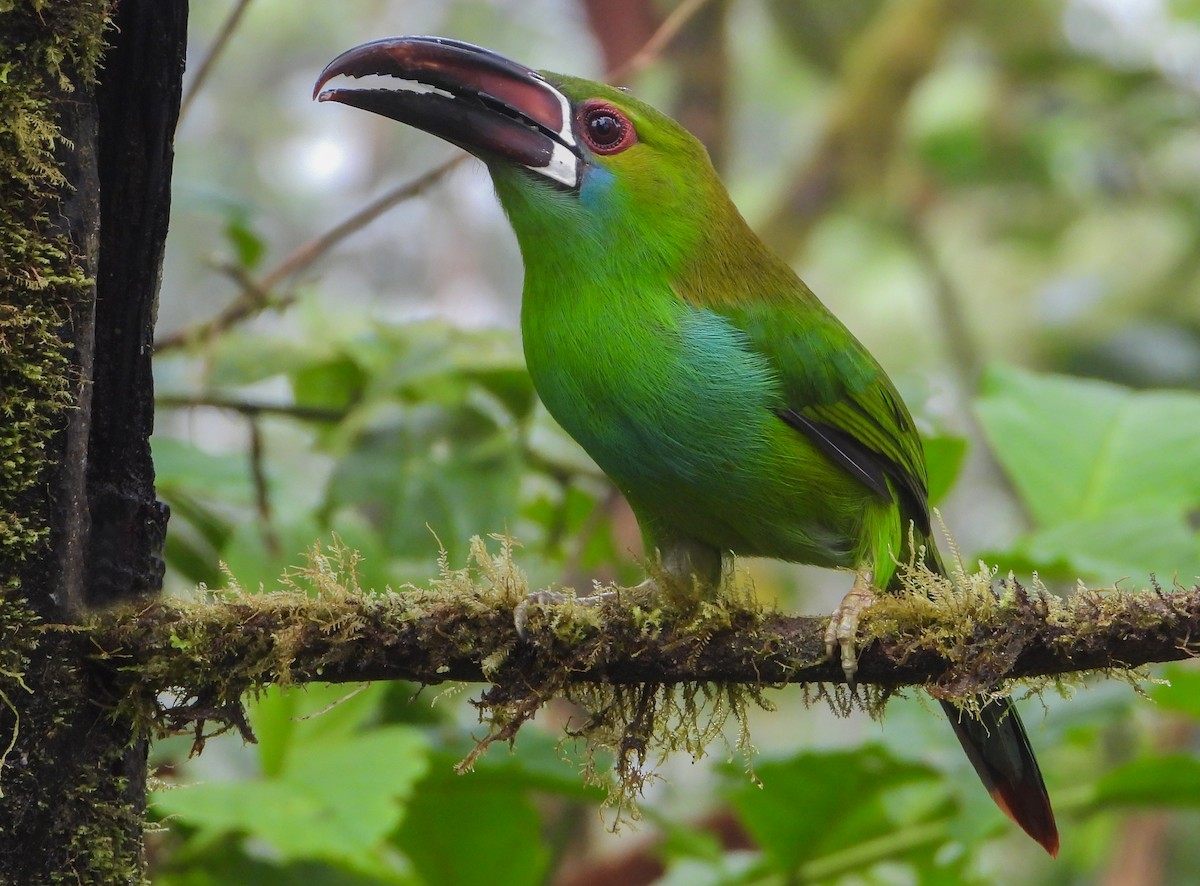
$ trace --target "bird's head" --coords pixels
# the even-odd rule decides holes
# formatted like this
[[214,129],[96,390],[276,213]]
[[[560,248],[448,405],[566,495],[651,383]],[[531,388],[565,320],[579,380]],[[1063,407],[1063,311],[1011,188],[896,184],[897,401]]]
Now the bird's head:
[[[655,250],[660,261],[671,264],[698,247],[698,238],[731,207],[702,144],[675,121],[620,89],[577,78],[537,71],[469,43],[433,37],[398,37],[379,40],[353,48],[333,60],[319,76],[313,96],[368,110],[423,129],[473,153],[488,165],[499,195],[529,262],[531,249],[559,242],[588,251]],[[355,81],[327,88],[334,80],[349,77]]]

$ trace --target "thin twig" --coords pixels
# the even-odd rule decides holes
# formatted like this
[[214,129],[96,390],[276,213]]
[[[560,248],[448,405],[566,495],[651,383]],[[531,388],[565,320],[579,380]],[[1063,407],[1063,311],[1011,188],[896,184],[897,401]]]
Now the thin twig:
[[199,66],[181,102],[179,120],[183,120],[196,96],[205,83],[215,63],[226,47],[251,0],[238,0],[234,8],[223,23],[209,52]]
[[259,420],[257,416],[251,416],[248,421],[250,436],[250,466],[255,496],[256,508],[262,524],[261,532],[265,548],[271,556],[277,557],[281,550],[281,544],[273,522],[273,513],[265,467],[265,452]]
[[687,22],[711,0],[683,0],[664,20],[641,48],[626,62],[606,74],[606,79],[612,81],[623,79],[655,62],[665,49],[678,35]]
[[247,416],[274,415],[306,421],[331,422],[338,422],[346,417],[346,411],[342,410],[280,403],[255,403],[209,395],[159,395],[156,399],[156,406],[160,409],[176,409],[215,408],[229,410]]
[[278,295],[273,291],[283,282],[309,267],[339,243],[399,203],[418,195],[442,178],[466,158],[463,154],[436,167],[415,179],[390,190],[337,225],[297,248],[270,271],[256,281],[244,280],[240,296],[212,319],[160,338],[154,346],[158,354],[196,342],[206,341],[269,307],[283,307],[294,301],[296,295],[289,293]]
[[419,195],[464,161],[467,155],[459,155],[443,163],[411,181],[389,191],[328,231],[298,248],[274,269],[259,281],[260,288],[269,291],[291,276],[309,267],[339,243],[400,203]]

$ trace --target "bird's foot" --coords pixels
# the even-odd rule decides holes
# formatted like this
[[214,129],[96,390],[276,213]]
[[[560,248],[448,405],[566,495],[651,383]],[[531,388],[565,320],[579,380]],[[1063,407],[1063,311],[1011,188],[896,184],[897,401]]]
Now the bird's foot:
[[555,591],[540,591],[528,595],[516,606],[513,612],[513,620],[516,631],[520,640],[525,641],[529,636],[528,625],[530,608],[534,606],[554,605],[570,602],[587,606],[595,606],[610,598],[616,596],[617,591],[606,591],[582,597]]
[[827,659],[834,659],[835,649],[840,649],[841,665],[850,689],[856,687],[855,675],[858,670],[856,636],[861,615],[874,601],[871,572],[860,572],[856,578],[853,586],[834,611],[824,636]]
[[569,603],[592,607],[598,606],[609,600],[622,599],[634,605],[646,605],[655,599],[660,592],[659,584],[653,579],[649,578],[631,588],[603,591],[580,597],[567,593],[552,591],[541,591],[527,595],[513,610],[513,620],[519,639],[524,641],[529,639],[529,620],[531,607],[536,607]]

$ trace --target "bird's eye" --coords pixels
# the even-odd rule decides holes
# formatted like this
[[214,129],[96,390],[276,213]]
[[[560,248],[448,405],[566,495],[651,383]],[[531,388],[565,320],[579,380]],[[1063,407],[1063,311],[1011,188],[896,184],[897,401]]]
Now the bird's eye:
[[630,120],[617,108],[606,102],[594,100],[583,104],[578,113],[578,127],[583,140],[592,151],[599,154],[614,154],[626,149],[637,141],[636,132]]

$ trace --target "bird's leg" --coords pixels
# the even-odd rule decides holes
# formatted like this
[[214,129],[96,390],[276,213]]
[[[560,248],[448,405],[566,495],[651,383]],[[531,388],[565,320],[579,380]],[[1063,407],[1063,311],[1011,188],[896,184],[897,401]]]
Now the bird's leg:
[[855,687],[855,675],[858,668],[857,659],[856,634],[861,615],[874,602],[873,573],[868,570],[857,572],[854,584],[834,611],[824,636],[827,659],[833,659],[836,648],[840,648],[842,668],[851,689]]
[[724,569],[725,556],[720,549],[689,539],[677,539],[657,547],[659,569],[669,578],[669,583],[677,585],[687,596],[691,596],[697,587],[697,581],[702,593],[710,593],[719,587]]
[[627,597],[633,605],[654,605],[661,600],[669,604],[678,595],[693,596],[697,578],[702,588],[716,587],[720,580],[723,568],[723,555],[721,551],[690,540],[674,540],[669,544],[658,547],[658,568],[663,581],[651,576],[632,588],[600,592],[580,597],[553,591],[541,591],[529,595],[516,606],[513,615],[514,625],[521,641],[528,639],[529,609],[533,606],[561,604],[569,601],[587,606],[595,606],[614,598]]

